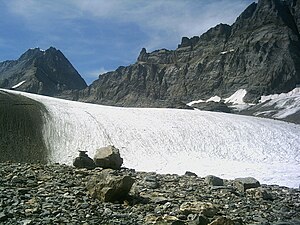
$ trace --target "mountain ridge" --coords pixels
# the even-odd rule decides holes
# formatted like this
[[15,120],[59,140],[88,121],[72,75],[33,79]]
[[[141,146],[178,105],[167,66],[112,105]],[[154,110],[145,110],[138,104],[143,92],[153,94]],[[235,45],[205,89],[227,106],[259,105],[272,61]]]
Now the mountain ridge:
[[241,88],[248,90],[244,101],[257,103],[261,95],[265,95],[290,91],[300,83],[300,43],[297,19],[299,11],[299,2],[288,2],[277,0],[259,0],[258,3],[253,3],[245,9],[233,25],[220,24],[210,29],[199,37],[195,36],[191,38],[184,37],[176,50],[161,49],[149,53],[143,48],[134,64],[120,67],[116,70],[102,75],[88,87],[79,93],[78,100],[95,103],[121,106],[166,107],[173,102],[186,102],[218,95],[224,98],[228,97]]
[[5,88],[12,88],[17,87],[18,90],[51,96],[55,96],[64,91],[65,90],[70,90],[83,89],[87,86],[84,80],[61,51],[53,47],[51,47],[45,51],[38,48],[29,49],[16,60],[8,60],[0,63],[0,87]]

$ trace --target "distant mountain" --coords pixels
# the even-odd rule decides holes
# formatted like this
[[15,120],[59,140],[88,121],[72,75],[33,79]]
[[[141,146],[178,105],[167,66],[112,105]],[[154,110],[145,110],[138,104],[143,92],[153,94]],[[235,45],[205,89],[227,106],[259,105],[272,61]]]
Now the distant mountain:
[[300,1],[266,0],[259,0],[258,3],[253,3],[240,15],[232,26],[220,24],[198,37],[188,38],[184,37],[176,50],[170,50],[162,49],[149,53],[143,48],[138,57],[137,62],[132,65],[119,67],[116,71],[105,73],[78,95],[78,99],[82,101],[119,106],[140,106],[145,107],[152,106],[167,107],[181,102],[186,103],[200,99],[207,99],[216,95],[226,99],[241,88],[247,91],[243,101],[254,103],[258,102],[260,96],[290,91],[300,83]]
[[14,89],[51,96],[55,96],[66,90],[84,89],[87,85],[80,75],[60,50],[51,47],[45,51],[38,48],[30,49],[23,54],[19,59],[0,62],[0,88]]

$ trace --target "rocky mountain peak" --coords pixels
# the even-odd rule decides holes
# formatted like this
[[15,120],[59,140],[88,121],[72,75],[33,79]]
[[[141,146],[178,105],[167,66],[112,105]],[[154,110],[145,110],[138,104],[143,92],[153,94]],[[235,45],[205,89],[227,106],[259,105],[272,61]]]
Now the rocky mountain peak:
[[45,51],[38,48],[29,49],[18,58],[20,59],[7,61],[0,63],[0,87],[5,88],[16,88],[19,90],[41,94],[52,96],[56,96],[63,91],[68,90],[82,89],[88,86],[87,85],[80,75],[60,50],[53,47],[51,47]]
[[18,60],[28,60],[42,55],[43,53],[43,52],[40,48],[36,47],[38,48],[32,48],[28,49],[25,53],[22,54]]
[[137,61],[143,62],[147,62],[146,61],[148,57],[148,54],[146,50],[146,48],[142,48],[142,49],[137,59]]

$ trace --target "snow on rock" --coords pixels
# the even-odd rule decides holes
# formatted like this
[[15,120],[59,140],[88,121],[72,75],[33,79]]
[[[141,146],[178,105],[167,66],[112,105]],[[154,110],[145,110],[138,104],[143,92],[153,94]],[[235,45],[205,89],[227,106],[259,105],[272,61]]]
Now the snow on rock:
[[261,96],[261,99],[258,101],[261,103],[263,103],[269,100],[284,98],[289,97],[296,96],[300,95],[300,87],[298,87],[296,88],[291,91],[287,93],[276,94],[264,96]]
[[206,102],[213,102],[211,101],[216,102],[220,102],[221,100],[222,99],[218,96],[214,96],[206,100]]
[[26,80],[22,81],[12,87],[12,89],[14,89],[19,87],[27,81],[24,81]]
[[78,150],[87,151],[92,158],[97,148],[109,145],[113,145],[120,149],[120,153],[124,160],[124,166],[144,171],[155,171],[161,173],[173,173],[182,174],[186,171],[192,171],[200,176],[213,175],[228,179],[251,176],[256,178],[262,183],[282,185],[292,187],[299,187],[300,155],[300,125],[291,124],[279,121],[253,117],[196,110],[129,108],[122,108],[75,102],[26,93],[10,91],[21,94],[43,103],[49,111],[45,116],[44,137],[48,147],[51,151],[51,161],[62,163],[71,164],[73,159],[77,156]]
[[198,100],[187,103],[188,106],[192,106],[193,104],[202,103],[206,101],[199,99],[201,100]]
[[[224,98],[225,103],[231,103],[235,105],[241,105],[240,108],[245,108],[244,106],[248,107],[244,101],[243,100],[243,99],[247,93],[248,92],[244,89],[239,89],[233,94],[229,97],[225,99]],[[221,97],[217,96],[213,96],[205,101],[200,99],[201,100],[192,101],[186,104],[189,106],[191,106],[194,104],[206,102],[211,102],[211,101],[215,102],[219,102],[222,100]]]
[[225,99],[224,98],[225,102],[225,103],[240,104],[245,104],[245,102],[243,100],[244,97],[246,96],[247,92],[245,89],[240,89],[238,90],[237,90],[234,94],[229,97]]
[[255,113],[255,115],[272,115],[273,118],[283,119],[300,111],[300,88],[296,88],[291,91],[287,93],[275,94],[274,95],[262,96],[259,102],[262,106],[267,108],[270,107],[274,108],[274,110],[269,110]]
[[213,102],[211,101],[216,102],[220,102],[221,100],[222,99],[218,96],[214,96],[210,98],[205,101],[201,99],[199,100],[192,101],[186,104],[186,105],[191,106],[194,104],[208,102]]
[[228,50],[230,51],[224,51],[219,54],[223,55],[234,52],[236,50],[233,49]]

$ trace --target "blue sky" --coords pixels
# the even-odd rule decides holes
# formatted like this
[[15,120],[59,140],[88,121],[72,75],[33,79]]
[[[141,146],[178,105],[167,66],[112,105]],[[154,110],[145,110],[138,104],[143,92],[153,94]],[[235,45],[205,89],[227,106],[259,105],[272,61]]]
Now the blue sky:
[[254,0],[124,0],[0,0],[0,12],[1,16],[0,29],[0,61],[11,59],[16,59],[29,48],[38,47],[45,50],[51,46],[59,48],[88,83],[98,78],[99,74],[116,69],[119,66],[125,66],[134,63],[142,47],[144,47],[150,52],[160,48],[175,49],[183,36],[191,37],[195,35],[199,36],[210,28],[220,23],[232,24],[238,15]]

